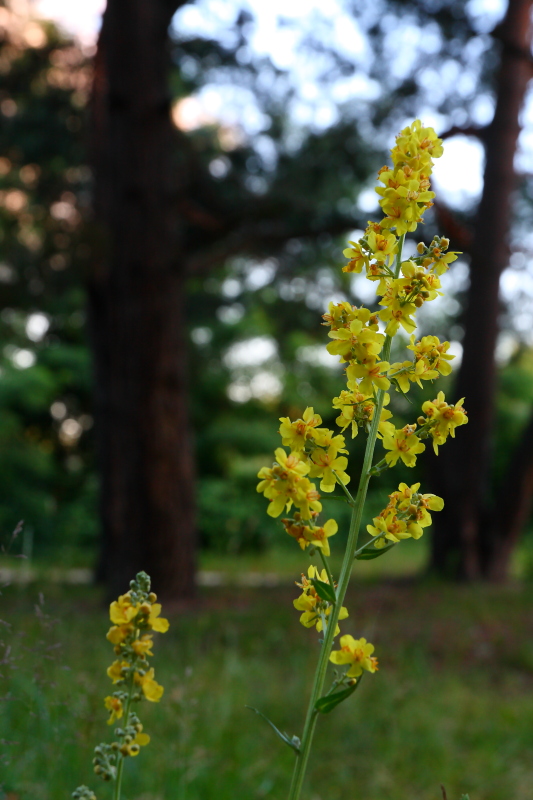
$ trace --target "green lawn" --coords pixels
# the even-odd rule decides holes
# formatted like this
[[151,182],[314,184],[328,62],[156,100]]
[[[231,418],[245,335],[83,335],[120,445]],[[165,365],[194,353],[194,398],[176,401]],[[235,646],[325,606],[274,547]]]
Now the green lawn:
[[[439,584],[368,580],[351,589],[348,600],[350,615],[342,630],[374,641],[382,669],[367,677],[356,695],[320,721],[305,800],[441,800],[441,782],[452,800],[469,791],[471,800],[531,800],[533,783],[533,588],[527,583],[504,588],[443,586]],[[246,703],[259,708],[288,733],[299,733],[317,652],[317,634],[301,627],[291,601],[298,591],[287,582],[271,589],[227,587],[202,590],[195,606],[169,611],[171,631],[156,642],[156,678],[166,686],[162,703],[141,705],[141,716],[153,742],[127,765],[124,800],[247,800],[286,797],[293,756],[261,719],[245,708]],[[108,620],[97,591],[88,587],[32,584],[25,588],[8,587],[2,596],[2,641],[12,649],[2,668],[2,703],[0,781],[9,800],[63,800],[80,782],[93,786],[100,800],[110,797],[110,787],[90,775],[93,745],[111,737],[102,700],[110,685],[104,670],[114,657],[105,636]],[[275,572],[285,572],[280,562],[270,564]],[[243,568],[255,569],[252,559]]]

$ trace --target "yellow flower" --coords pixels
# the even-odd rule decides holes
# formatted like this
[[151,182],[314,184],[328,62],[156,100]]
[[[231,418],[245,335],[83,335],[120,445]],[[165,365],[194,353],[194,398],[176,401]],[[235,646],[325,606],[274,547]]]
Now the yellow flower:
[[110,606],[110,618],[113,623],[119,626],[126,625],[137,615],[140,605],[132,605],[130,594],[128,593],[119,597],[117,601],[112,602]]
[[[136,655],[143,657],[148,656],[153,656],[153,653],[151,649],[153,645],[152,636],[149,634],[145,634],[138,639],[137,639],[132,642],[132,647]],[[157,621],[161,622],[164,620],[159,620]]]
[[140,751],[140,746],[146,746],[150,741],[150,736],[144,733],[138,732],[132,742],[128,744],[125,743],[121,748],[121,753],[126,756],[131,756],[133,757],[138,755]]
[[272,468],[262,468],[257,476],[262,479],[257,486],[257,491],[262,493],[271,501],[267,509],[269,515],[275,517],[279,516],[285,507],[290,508],[293,502],[298,506],[302,503],[306,503],[307,494],[315,488],[304,476],[308,473],[310,468],[300,454],[292,452],[288,455],[283,448],[277,448],[275,454],[277,461]]
[[121,701],[119,698],[111,696],[107,696],[104,701],[105,707],[107,709],[111,712],[111,716],[108,720],[108,724],[111,725],[116,720],[122,718],[123,714],[123,706]]
[[311,518],[322,510],[322,505],[320,501],[320,495],[316,490],[314,484],[307,480],[305,480],[306,486],[301,487],[301,492],[295,500],[295,504],[299,509],[302,519],[307,520],[311,519]]
[[[325,568],[320,574],[315,565],[311,565],[308,570],[308,579],[302,573],[302,584],[296,584],[303,589],[302,594],[292,602],[295,608],[303,612],[300,617],[301,624],[308,628],[315,626],[317,631],[321,632],[323,628],[322,614],[326,619],[331,613],[332,606],[327,602],[320,598],[311,582],[314,579],[318,579],[325,583],[329,583]],[[342,607],[339,614],[339,621],[348,617],[348,612],[346,608]],[[335,634],[336,636],[341,631],[337,624]]]
[[309,526],[306,528],[304,536],[307,541],[307,544],[320,548],[327,558],[330,554],[330,548],[328,539],[337,533],[338,529],[337,521],[330,519],[321,527]]
[[289,447],[294,451],[299,451],[303,450],[307,441],[312,435],[312,430],[322,423],[322,419],[318,414],[314,414],[314,409],[311,407],[307,407],[302,418],[292,423],[289,417],[280,418],[281,425],[279,431],[282,438],[282,444]]
[[118,681],[123,680],[122,669],[130,666],[128,662],[123,660],[115,660],[111,666],[107,670],[107,675],[112,679],[113,683],[117,683]]
[[134,629],[134,625],[130,625],[118,626],[115,625],[111,627],[106,635],[106,637],[111,643],[116,645],[120,644],[131,634]]
[[356,640],[350,635],[343,635],[340,640],[341,649],[338,651],[333,651],[330,656],[330,661],[336,665],[351,664],[350,669],[346,672],[347,676],[356,678],[360,676],[364,669],[374,674],[378,669],[378,662],[376,658],[372,657],[375,647],[364,638]]
[[154,669],[150,668],[144,675],[141,675],[137,672],[134,673],[134,679],[136,684],[140,685],[147,700],[154,702],[158,702],[161,698],[164,691],[164,687],[157,683],[154,678]]
[[435,453],[438,454],[438,446],[444,443],[449,435],[455,438],[455,428],[461,425],[468,423],[468,418],[466,412],[463,407],[464,398],[460,399],[455,405],[450,405],[446,403],[444,393],[439,391],[437,398],[432,401],[427,401],[422,405],[422,409],[428,420],[434,423],[430,429]]
[[383,547],[386,539],[396,543],[403,539],[410,538],[418,539],[423,533],[423,528],[432,524],[431,516],[428,510],[437,511],[442,510],[444,504],[442,499],[432,494],[419,494],[420,482],[409,486],[404,483],[400,483],[398,490],[389,495],[389,503],[373,521],[374,525],[367,525],[367,531],[374,537],[382,535],[373,545],[378,548]]
[[313,464],[310,471],[310,476],[322,478],[320,485],[321,490],[325,492],[332,492],[337,482],[337,476],[345,485],[350,482],[350,477],[345,471],[348,464],[347,458],[343,456],[337,456],[337,450],[335,446],[330,446],[327,450],[319,449],[315,450],[312,455],[312,460]]
[[372,395],[374,390],[374,385],[383,390],[387,390],[390,386],[390,380],[386,377],[386,373],[390,366],[388,362],[382,361],[378,362],[375,358],[367,358],[364,363],[359,363],[351,364],[347,369],[347,376],[349,380],[356,379],[362,379],[358,386],[359,390],[368,395]]
[[383,447],[387,450],[391,451],[386,454],[385,458],[389,467],[394,466],[400,458],[406,466],[413,467],[416,462],[416,455],[424,451],[425,446],[414,433],[415,426],[406,425],[403,429],[393,431],[394,433],[388,433],[383,436]]
[[367,267],[369,260],[369,256],[363,249],[360,243],[358,242],[349,241],[350,247],[343,250],[343,255],[350,260],[347,265],[343,267],[343,272],[356,273],[360,273],[364,267]]
[[337,304],[330,302],[328,306],[328,312],[323,315],[324,325],[330,326],[333,331],[339,328],[349,326],[350,322],[357,318],[357,309],[348,302],[344,301]]
[[397,239],[395,235],[389,232],[384,232],[384,234],[380,234],[370,230],[367,237],[368,245],[372,252],[373,259],[382,264],[388,259],[392,260],[397,251]]
[[159,616],[161,612],[161,604],[155,603],[151,605],[148,620],[147,619],[148,624],[154,631],[163,633],[168,631],[169,627],[169,621],[164,618],[160,618]]

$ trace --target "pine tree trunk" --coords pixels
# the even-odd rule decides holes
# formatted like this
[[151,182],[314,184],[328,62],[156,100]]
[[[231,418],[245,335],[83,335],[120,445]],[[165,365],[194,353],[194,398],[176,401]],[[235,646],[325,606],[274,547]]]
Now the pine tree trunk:
[[501,40],[501,61],[497,83],[495,116],[486,134],[486,162],[483,191],[477,217],[471,254],[470,283],[464,320],[465,330],[463,358],[455,390],[456,399],[466,396],[465,406],[469,414],[469,424],[459,430],[456,441],[449,441],[433,464],[438,491],[445,499],[445,510],[434,523],[431,569],[443,575],[471,580],[490,573],[495,551],[492,527],[485,524],[490,469],[496,372],[494,356],[498,330],[500,276],[508,263],[508,242],[515,177],[513,164],[520,127],[520,113],[531,72],[530,33],[531,0],[510,0],[506,16],[494,35]]
[[184,340],[184,281],[178,219],[175,209],[173,170],[173,142],[167,82],[168,64],[168,26],[177,4],[160,0],[108,0],[99,42],[93,96],[92,152],[95,186],[95,223],[102,243],[88,282],[90,324],[96,377],[96,417],[101,479],[101,513],[104,534],[98,573],[112,596],[127,590],[129,581],[141,568],[151,574],[154,590],[167,598],[189,597],[194,591],[194,479],[187,409],[186,344]]

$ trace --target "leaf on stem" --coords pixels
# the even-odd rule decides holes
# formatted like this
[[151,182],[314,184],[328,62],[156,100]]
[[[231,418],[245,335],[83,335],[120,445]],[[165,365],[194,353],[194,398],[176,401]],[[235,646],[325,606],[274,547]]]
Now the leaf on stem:
[[381,556],[396,546],[396,543],[392,543],[384,548],[378,549],[372,547],[364,548],[359,554],[355,556],[356,560],[372,560]]
[[337,603],[336,602],[336,595],[334,587],[330,584],[322,581],[318,579],[311,579],[312,584],[320,598],[333,604]]
[[297,736],[289,737],[289,735],[281,732],[269,718],[256,708],[246,705],[245,707],[253,711],[267,722],[279,738],[298,754],[300,751],[300,741]]
[[361,682],[361,677],[354,685],[340,691],[321,697],[316,701],[315,706],[316,711],[325,714],[330,712],[339,704],[352,695],[359,686]]

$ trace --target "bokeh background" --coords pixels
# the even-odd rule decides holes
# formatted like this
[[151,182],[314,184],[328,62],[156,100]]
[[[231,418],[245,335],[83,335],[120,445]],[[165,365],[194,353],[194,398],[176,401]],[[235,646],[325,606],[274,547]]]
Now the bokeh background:
[[[265,512],[265,501],[255,490],[257,471],[273,459],[279,416],[298,417],[309,404],[334,428],[331,400],[343,386],[342,368],[326,351],[321,317],[330,301],[375,304],[373,289],[363,277],[342,274],[344,242],[357,237],[378,211],[374,180],[399,129],[418,116],[445,138],[445,153],[434,169],[435,204],[407,248],[439,232],[463,253],[443,279],[445,295],[418,314],[419,331],[450,340],[454,371],[440,385],[454,401],[465,395],[471,421],[437,461],[428,454],[411,471],[400,466],[371,485],[367,522],[400,479],[444,496],[447,508],[433,532],[359,568],[351,596],[351,632],[374,640],[383,666],[352,702],[323,722],[309,784],[310,800],[440,798],[443,783],[451,800],[468,791],[472,800],[525,800],[531,796],[533,724],[533,533],[533,334],[533,124],[530,0],[337,0],[333,3],[139,0],[109,3],[11,0],[0,4],[0,572],[2,579],[2,705],[5,722],[0,789],[9,800],[60,798],[90,777],[91,748],[103,735],[107,660],[105,600],[123,590],[137,569],[147,569],[170,608],[172,634],[158,645],[166,701],[146,711],[153,743],[128,773],[125,796],[139,800],[284,797],[292,759],[244,705],[260,706],[283,730],[298,731],[316,653],[315,636],[299,626],[290,585],[310,561]],[[436,388],[412,391],[413,405],[394,394],[390,406],[404,425]],[[331,510],[339,521],[338,552],[348,527],[343,504]],[[353,481],[364,444],[360,435],[350,446]]]

